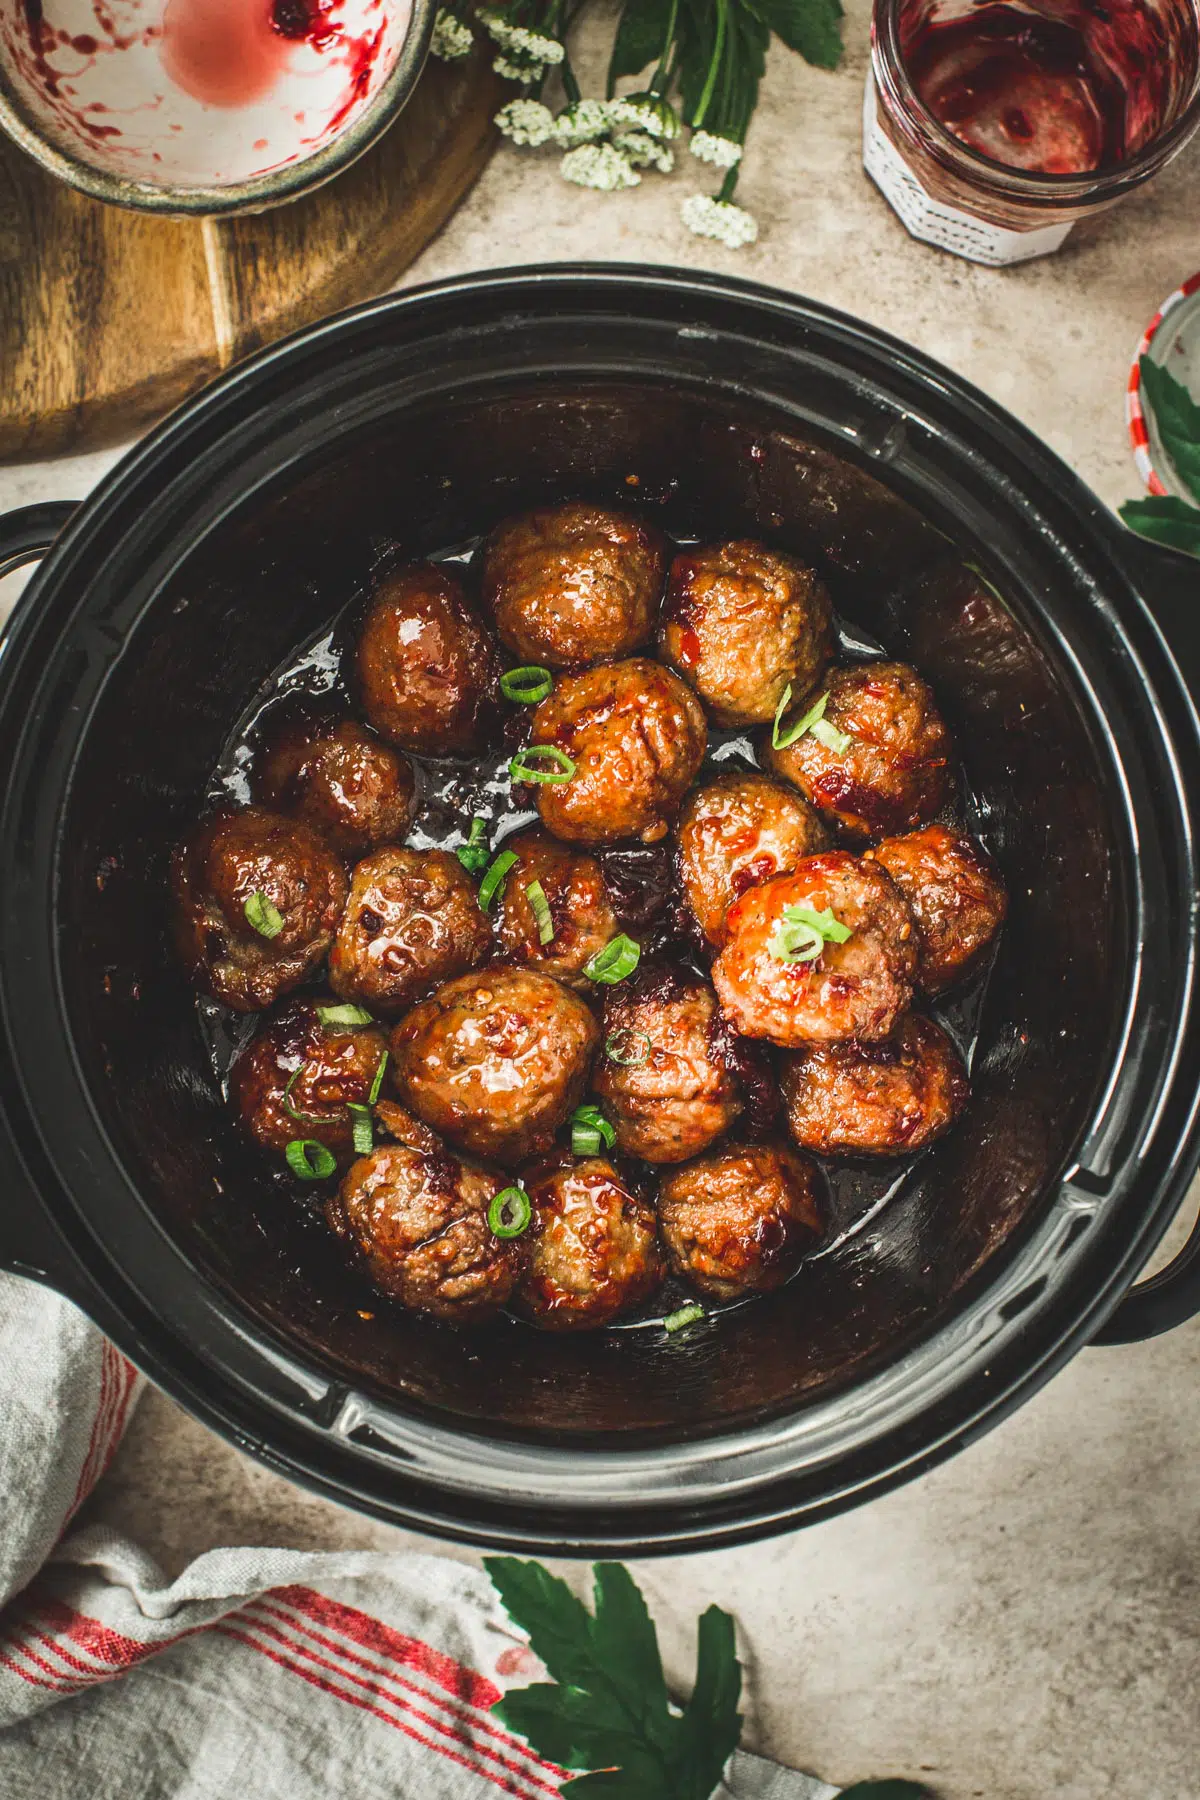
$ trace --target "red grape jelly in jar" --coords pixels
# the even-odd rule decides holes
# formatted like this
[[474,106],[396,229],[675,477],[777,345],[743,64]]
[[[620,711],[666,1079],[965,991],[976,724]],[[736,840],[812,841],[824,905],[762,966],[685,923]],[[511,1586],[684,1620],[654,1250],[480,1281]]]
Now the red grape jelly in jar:
[[864,165],[913,236],[978,262],[994,265],[1023,261],[1059,248],[1077,220],[1110,206],[1169,162],[1200,124],[1200,0],[876,0],[864,118]]

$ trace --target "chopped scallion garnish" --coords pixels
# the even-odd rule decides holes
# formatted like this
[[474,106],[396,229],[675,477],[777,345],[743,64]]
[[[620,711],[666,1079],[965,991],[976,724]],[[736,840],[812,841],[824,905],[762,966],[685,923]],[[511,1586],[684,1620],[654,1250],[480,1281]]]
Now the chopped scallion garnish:
[[822,693],[813,705],[784,731],[780,729],[782,718],[792,696],[791,684],[787,684],[781,697],[772,728],[772,745],[777,750],[788,748],[808,731],[824,745],[838,754],[844,754],[851,746],[853,739],[824,718],[829,699],[829,691]]
[[648,1035],[631,1031],[627,1028],[621,1028],[606,1038],[605,1053],[608,1058],[621,1066],[634,1067],[641,1066],[649,1059],[653,1048],[652,1041]]
[[839,755],[844,755],[854,742],[851,736],[837,728],[828,720],[822,718],[815,721],[809,728],[811,735],[828,749]]
[[493,861],[487,871],[481,884],[478,897],[480,906],[486,911],[494,897],[501,891],[510,871],[519,860],[515,852],[507,851],[499,854]]
[[468,839],[465,844],[457,848],[455,854],[462,865],[469,873],[478,873],[487,866],[490,854],[486,841],[487,833],[487,822],[481,817],[477,816],[472,818]]
[[385,1049],[381,1054],[374,1075],[368,1097],[368,1106],[374,1106],[379,1097],[390,1053]]
[[550,669],[539,665],[527,665],[507,672],[501,677],[500,684],[501,691],[505,698],[521,704],[537,704],[549,696],[553,688],[553,679]]
[[705,1314],[702,1306],[697,1303],[691,1303],[664,1317],[663,1322],[664,1329],[669,1333],[675,1333],[704,1318]]
[[591,981],[607,985],[613,985],[627,978],[637,967],[640,960],[640,945],[625,934],[619,934],[584,964],[582,974]]
[[317,1017],[323,1027],[339,1027],[352,1029],[368,1025],[374,1021],[372,1015],[362,1007],[347,1003],[317,1007]]
[[293,1173],[301,1180],[319,1180],[328,1178],[336,1169],[336,1159],[320,1141],[296,1139],[288,1142],[285,1152],[286,1159]]
[[853,935],[852,930],[839,921],[828,907],[819,912],[797,905],[784,906],[782,915],[768,944],[768,952],[776,961],[798,963],[815,961],[821,954],[827,942],[842,944]]
[[576,764],[566,753],[556,746],[548,744],[535,744],[526,747],[511,759],[509,766],[510,780],[515,783],[522,782],[542,784],[565,783],[575,774]]
[[268,939],[272,939],[279,935],[283,927],[282,915],[266,894],[256,889],[245,901],[244,912],[248,924],[260,935]]
[[281,1099],[282,1108],[291,1119],[302,1124],[319,1126],[334,1122],[337,1115],[328,1114],[321,1116],[308,1114],[296,1108],[291,1101],[291,1093],[294,1085],[306,1066],[303,1062],[290,1076],[285,1086]]
[[528,1193],[520,1186],[510,1186],[494,1196],[489,1205],[487,1217],[489,1227],[494,1235],[503,1239],[517,1238],[526,1230],[532,1217],[532,1207]]
[[571,1146],[573,1154],[580,1156],[598,1156],[602,1147],[610,1148],[616,1143],[616,1131],[598,1107],[592,1104],[578,1106],[572,1115],[570,1122],[572,1127]]
[[369,1154],[374,1146],[373,1128],[370,1107],[361,1103],[349,1102],[346,1107],[351,1119],[352,1143],[355,1154],[361,1156]]
[[540,944],[545,945],[552,941],[555,934],[551,911],[542,885],[536,880],[526,885],[525,891],[536,921]]

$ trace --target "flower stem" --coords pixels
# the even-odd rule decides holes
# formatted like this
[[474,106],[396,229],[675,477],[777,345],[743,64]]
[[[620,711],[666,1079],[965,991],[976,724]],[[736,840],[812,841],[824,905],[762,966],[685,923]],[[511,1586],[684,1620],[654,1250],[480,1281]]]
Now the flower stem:
[[667,85],[667,65],[674,41],[679,5],[679,0],[672,0],[667,29],[657,67],[650,83],[649,92],[657,96],[664,92]]
[[700,128],[703,124],[707,109],[711,101],[719,70],[726,36],[728,12],[728,0],[718,0],[716,36],[713,53],[703,91],[690,123],[695,128]]
[[740,161],[732,165],[727,171],[716,199],[721,202],[731,201],[736,188],[740,169]]

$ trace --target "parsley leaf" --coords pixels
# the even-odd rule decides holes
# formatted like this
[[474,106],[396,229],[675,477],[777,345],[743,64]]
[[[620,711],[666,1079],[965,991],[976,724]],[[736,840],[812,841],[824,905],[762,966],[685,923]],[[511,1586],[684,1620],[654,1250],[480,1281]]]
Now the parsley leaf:
[[755,12],[789,48],[800,53],[811,65],[833,70],[838,64],[842,50],[840,24],[843,11],[841,0],[745,0]]
[[608,91],[611,96],[618,78],[627,75],[636,75],[652,63],[657,63],[667,41],[667,34],[672,22],[671,0],[626,0],[615,35],[608,73]]
[[1193,495],[1200,501],[1200,407],[1186,388],[1163,367],[1143,354],[1139,366],[1142,386],[1151,411],[1159,439],[1177,473]]
[[1200,557],[1200,509],[1176,497],[1160,497],[1126,502],[1120,509],[1120,516],[1131,529],[1149,539]]

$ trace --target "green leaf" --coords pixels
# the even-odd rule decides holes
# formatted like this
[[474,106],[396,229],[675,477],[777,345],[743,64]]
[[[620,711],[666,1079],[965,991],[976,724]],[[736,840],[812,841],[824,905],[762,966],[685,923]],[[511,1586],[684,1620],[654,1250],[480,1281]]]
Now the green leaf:
[[1165,369],[1144,355],[1139,362],[1143,393],[1153,415],[1159,438],[1176,471],[1192,493],[1200,500],[1200,407],[1186,388]]
[[838,1800],[933,1800],[932,1791],[923,1785],[902,1779],[884,1779],[862,1782],[842,1791]]
[[527,1739],[541,1755],[566,1767],[591,1770],[625,1764],[630,1759],[636,1759],[643,1749],[641,1739],[629,1733],[627,1715],[608,1698],[576,1687],[552,1684],[537,1684],[511,1692],[492,1710],[505,1725]]
[[840,21],[844,11],[840,0],[746,0],[757,14],[788,47],[800,53],[810,64],[832,70],[838,66],[842,51]]
[[636,75],[651,64],[657,64],[669,29],[671,12],[671,0],[625,0],[614,41],[608,73],[610,96],[618,78],[627,75]]
[[587,1795],[590,1800],[674,1800],[673,1796],[664,1791],[664,1774],[662,1764],[655,1759],[641,1756],[632,1759],[619,1769],[603,1770],[573,1778],[563,1785],[561,1793],[568,1800]]
[[536,1561],[504,1557],[486,1557],[483,1563],[511,1620],[528,1634],[532,1647],[554,1681],[577,1687],[590,1687],[597,1673],[591,1643],[591,1618],[586,1608],[562,1579],[557,1578]]
[[742,1720],[738,1712],[742,1675],[736,1652],[735,1626],[731,1616],[715,1605],[709,1607],[699,1620],[696,1680],[692,1695],[678,1722],[678,1800],[708,1800],[720,1781],[724,1767],[740,1739]]
[[667,1692],[656,1631],[643,1596],[624,1564],[602,1562],[594,1567],[595,1616],[592,1625],[592,1641],[597,1661],[609,1670],[610,1677],[635,1718],[639,1718],[654,1743],[666,1744],[671,1726]]
[[1120,509],[1120,516],[1130,528],[1144,537],[1200,557],[1200,509],[1176,497],[1161,497],[1127,502]]

